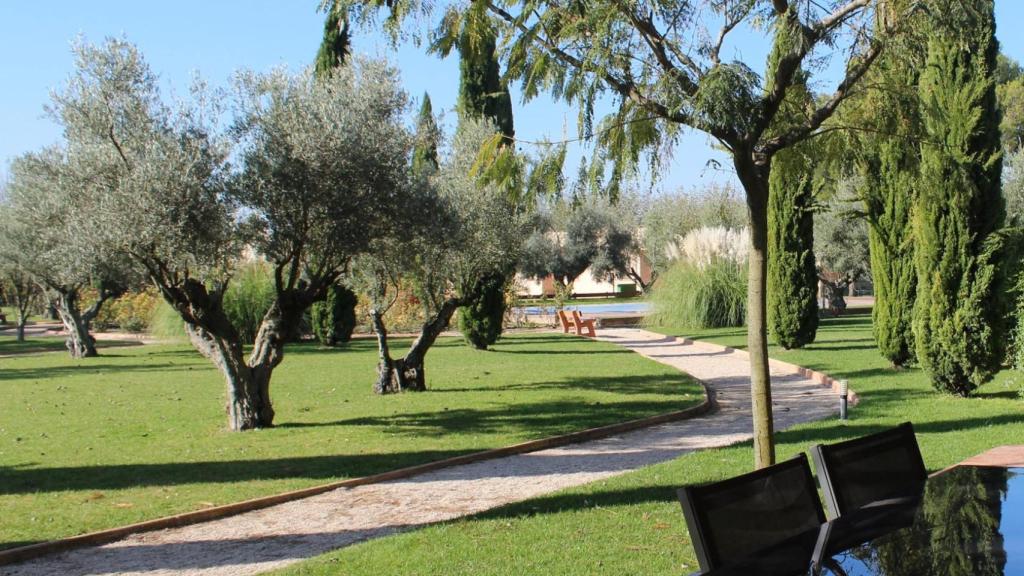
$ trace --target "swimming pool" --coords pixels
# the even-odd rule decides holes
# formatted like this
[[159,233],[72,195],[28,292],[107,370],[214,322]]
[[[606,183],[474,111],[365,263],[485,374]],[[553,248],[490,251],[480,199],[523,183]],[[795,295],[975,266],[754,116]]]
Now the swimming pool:
[[[651,308],[650,304],[646,302],[626,302],[628,303],[604,304],[599,304],[565,305],[564,310],[578,310],[582,313],[594,314],[597,313],[632,313],[643,314],[649,312]],[[528,315],[554,314],[556,310],[555,306],[549,307],[530,306],[518,309]]]

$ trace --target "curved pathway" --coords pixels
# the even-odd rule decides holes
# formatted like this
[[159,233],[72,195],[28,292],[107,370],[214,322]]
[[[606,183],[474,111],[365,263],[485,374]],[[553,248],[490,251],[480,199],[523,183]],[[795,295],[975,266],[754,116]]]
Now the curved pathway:
[[[716,396],[719,409],[703,417],[661,425],[604,439],[444,469],[401,480],[336,490],[324,494],[218,520],[173,529],[137,534],[105,546],[79,549],[0,568],[0,573],[12,576],[63,574],[149,574],[249,575],[276,568],[364,540],[470,514],[566,488],[599,480],[677,457],[692,450],[731,444],[751,437],[748,355],[701,342],[691,343],[637,329],[601,329],[599,339],[619,345],[690,374],[706,383]],[[777,429],[832,415],[836,402],[832,391],[793,372],[791,368],[773,364],[773,401]]]

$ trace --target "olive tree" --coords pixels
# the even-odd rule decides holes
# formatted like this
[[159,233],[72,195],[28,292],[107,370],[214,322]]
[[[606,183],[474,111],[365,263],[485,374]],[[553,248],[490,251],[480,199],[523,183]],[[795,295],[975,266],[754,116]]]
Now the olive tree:
[[857,209],[859,202],[853,192],[847,188],[854,183],[847,182],[840,185],[840,195],[824,203],[814,220],[814,251],[819,279],[824,286],[825,295],[829,301],[829,308],[839,313],[847,307],[844,296],[851,285],[863,278],[871,278],[871,262],[869,248],[869,226],[864,213]]
[[15,322],[16,336],[16,341],[21,342],[25,341],[25,328],[30,311],[40,300],[41,293],[31,274],[30,274],[16,262],[0,261],[0,285],[6,304],[13,306],[17,315]]
[[[374,286],[370,293],[375,303],[370,317],[378,338],[380,357],[378,378],[375,390],[379,393],[426,390],[425,359],[427,353],[438,337],[449,325],[453,315],[459,307],[476,301],[488,287],[487,278],[495,274],[507,272],[518,259],[524,230],[524,213],[498,186],[481,183],[473,170],[478,150],[495,132],[494,126],[484,120],[463,117],[460,121],[447,157],[431,175],[419,197],[416,220],[406,227],[407,238],[394,238],[377,243],[375,258],[367,265],[372,271]],[[416,287],[417,295],[424,305],[426,320],[404,356],[391,358],[383,316],[393,297],[398,278],[405,278]]]
[[618,199],[615,203],[603,203],[602,207],[606,213],[606,226],[599,243],[598,251],[591,264],[591,272],[596,280],[612,282],[617,278],[627,278],[644,292],[648,292],[650,288],[650,281],[644,277],[638,267],[634,265],[635,259],[643,253],[641,241],[642,233],[640,226],[641,212],[644,206],[636,197],[629,195]]
[[[407,182],[406,160],[410,139],[400,119],[407,103],[394,70],[379,62],[363,61],[341,68],[327,80],[315,81],[311,73],[291,74],[281,70],[268,74],[241,73],[236,84],[237,119],[231,130],[243,168],[231,171],[232,143],[217,130],[218,98],[198,89],[192,102],[172,109],[161,102],[155,80],[133,45],[112,39],[101,46],[79,46],[79,70],[58,102],[70,138],[94,143],[82,152],[96,165],[91,194],[102,208],[91,222],[109,248],[127,254],[142,269],[184,321],[191,343],[220,369],[227,383],[229,426],[236,431],[271,426],[274,414],[269,391],[272,373],[283,359],[285,342],[294,335],[304,313],[344,271],[351,257],[389,229],[388,206],[401,201]],[[251,353],[245,355],[239,331],[225,312],[224,299],[233,267],[247,246],[271,265],[275,296],[261,323]]]
[[567,296],[571,294],[574,281],[601,256],[603,240],[609,228],[609,214],[596,198],[585,200],[577,205],[559,198],[554,200],[548,207],[537,214],[533,222],[533,232],[526,238],[519,266],[521,273],[528,277],[540,279],[552,276],[559,293]]
[[[95,242],[87,239],[86,220],[96,209],[82,189],[82,175],[69,159],[67,150],[51,146],[38,152],[24,154],[12,162],[2,210],[0,225],[0,257],[13,275],[9,278],[21,287],[16,291],[27,295],[31,292],[25,284],[26,276],[36,284],[55,308],[68,335],[66,342],[70,355],[75,358],[92,357],[98,354],[90,327],[104,303],[123,292],[121,260],[103,251]],[[83,310],[81,291],[91,285],[98,286],[98,298]],[[24,326],[19,323],[19,335]]]
[[642,206],[641,231],[639,238],[642,248],[652,267],[652,280],[665,271],[673,264],[680,242],[694,229],[719,227],[731,230],[738,230],[747,226],[747,209],[741,193],[731,185],[711,184],[702,188],[677,191],[648,199]]

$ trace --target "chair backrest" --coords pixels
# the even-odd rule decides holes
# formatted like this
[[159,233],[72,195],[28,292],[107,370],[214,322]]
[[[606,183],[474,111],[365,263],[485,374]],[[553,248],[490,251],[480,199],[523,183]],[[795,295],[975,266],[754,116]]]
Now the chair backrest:
[[562,326],[564,332],[568,332],[571,325],[566,315],[563,310],[557,310],[557,316]]
[[927,472],[910,422],[906,422],[892,429],[875,434],[835,444],[814,446],[811,451],[818,477],[830,515],[834,518],[874,502],[889,498],[914,495],[921,490],[927,478]]
[[749,555],[759,552],[805,531],[817,528],[826,520],[806,456],[802,455],[782,463],[716,483],[681,488],[678,493],[690,535],[702,572],[710,571]]

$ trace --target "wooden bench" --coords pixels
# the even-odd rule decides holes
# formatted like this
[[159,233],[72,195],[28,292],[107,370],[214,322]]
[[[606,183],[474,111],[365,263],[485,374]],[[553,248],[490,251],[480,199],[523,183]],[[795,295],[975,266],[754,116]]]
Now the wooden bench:
[[564,333],[569,333],[571,328],[574,329],[577,335],[584,335],[590,337],[596,337],[595,323],[595,319],[583,319],[578,311],[574,310],[571,312],[572,316],[571,321],[564,311],[558,310],[556,314],[561,325]]
[[578,310],[573,310],[572,315],[573,323],[575,327],[577,335],[584,335],[588,337],[596,337],[595,323],[595,319],[588,319],[584,320]]

